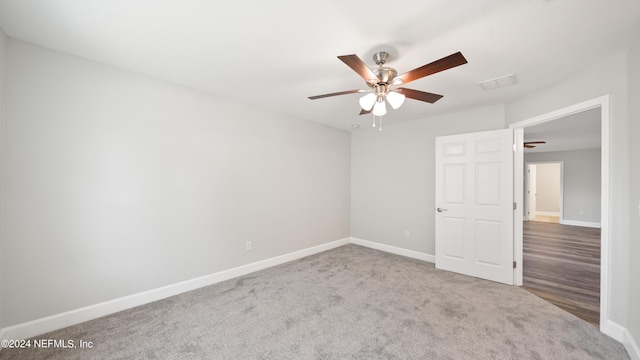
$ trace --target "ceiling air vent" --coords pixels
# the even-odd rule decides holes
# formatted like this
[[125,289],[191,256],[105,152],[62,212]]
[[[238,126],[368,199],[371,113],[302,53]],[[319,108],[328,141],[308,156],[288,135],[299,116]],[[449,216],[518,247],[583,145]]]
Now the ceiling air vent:
[[482,89],[487,91],[489,90],[493,90],[498,88],[503,87],[514,85],[518,82],[517,81],[515,74],[511,74],[503,76],[497,78],[486,80],[478,83],[482,88]]

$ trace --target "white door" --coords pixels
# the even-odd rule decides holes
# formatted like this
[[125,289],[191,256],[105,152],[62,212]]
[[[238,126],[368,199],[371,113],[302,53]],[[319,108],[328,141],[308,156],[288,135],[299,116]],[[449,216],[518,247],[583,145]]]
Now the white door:
[[537,207],[537,169],[536,165],[528,164],[527,167],[527,173],[528,187],[527,194],[528,198],[527,215],[527,220],[532,220],[536,217]]
[[514,278],[513,263],[513,137],[512,128],[485,132],[440,137],[436,138],[436,268],[513,285]]

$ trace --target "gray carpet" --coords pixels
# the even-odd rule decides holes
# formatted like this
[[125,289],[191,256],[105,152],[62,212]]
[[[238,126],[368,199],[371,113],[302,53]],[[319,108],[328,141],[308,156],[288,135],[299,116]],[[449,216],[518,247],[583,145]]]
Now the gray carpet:
[[434,265],[353,245],[348,245],[235,279],[37,337],[47,339],[74,339],[94,342],[93,349],[7,349],[0,352],[0,359],[555,359],[629,359],[623,346],[600,332],[593,326],[517,287],[507,286],[435,269]]

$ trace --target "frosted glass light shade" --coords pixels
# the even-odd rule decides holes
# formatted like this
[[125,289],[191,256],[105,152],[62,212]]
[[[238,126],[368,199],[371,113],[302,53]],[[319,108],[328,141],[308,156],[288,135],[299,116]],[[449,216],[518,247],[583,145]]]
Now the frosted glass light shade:
[[398,109],[403,103],[405,99],[405,95],[399,93],[394,91],[392,91],[388,93],[387,92],[386,99],[392,107],[394,109]]
[[386,114],[387,113],[385,101],[383,100],[381,101],[376,101],[374,106],[373,107],[373,114],[376,116],[382,116]]
[[374,105],[376,101],[376,95],[373,93],[368,93],[368,94],[360,98],[359,101],[360,106],[365,110],[370,111]]

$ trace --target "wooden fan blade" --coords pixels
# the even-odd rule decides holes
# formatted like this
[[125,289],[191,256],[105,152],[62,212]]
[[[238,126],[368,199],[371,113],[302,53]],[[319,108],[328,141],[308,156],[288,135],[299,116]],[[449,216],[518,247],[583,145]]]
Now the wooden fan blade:
[[418,100],[430,103],[434,103],[444,96],[442,95],[411,89],[405,88],[400,88],[396,90],[404,95],[408,98],[415,99],[413,100]]
[[359,115],[363,115],[371,113],[372,110],[367,110],[361,109],[360,113],[359,114]]
[[375,74],[357,55],[353,54],[349,55],[338,56],[338,58],[362,77],[366,82],[371,83],[377,83],[379,80]]
[[312,100],[329,97],[341,95],[343,95],[355,93],[360,93],[368,91],[359,89],[357,90],[351,90],[338,92],[319,95],[307,97]]
[[524,142],[525,145],[530,144],[546,144],[546,141],[535,141],[531,142]]
[[537,147],[533,145],[529,145],[525,144],[524,147],[527,148],[534,148]]
[[426,76],[468,63],[467,61],[461,53],[461,51],[453,54],[407,72],[396,77],[395,79],[401,79],[403,84],[419,79]]

